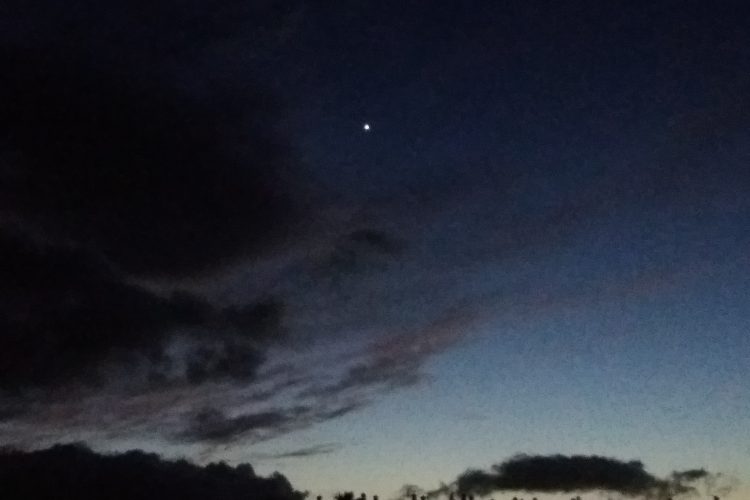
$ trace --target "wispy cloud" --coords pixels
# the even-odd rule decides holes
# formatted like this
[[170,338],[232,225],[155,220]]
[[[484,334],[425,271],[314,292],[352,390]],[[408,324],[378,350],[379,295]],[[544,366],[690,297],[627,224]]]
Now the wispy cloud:
[[254,443],[267,440],[282,434],[306,428],[325,421],[338,418],[361,408],[362,403],[346,403],[329,406],[306,406],[300,405],[259,412],[240,413],[229,415],[215,408],[207,408],[193,414],[184,428],[173,437],[178,442],[196,442],[212,444],[222,444],[240,441]]
[[324,443],[316,445],[277,453],[256,453],[252,456],[261,459],[276,459],[299,458],[305,458],[323,455],[331,454],[341,449],[341,445],[337,443]]
[[373,341],[359,353],[352,356],[353,360],[336,381],[313,386],[302,392],[302,396],[326,398],[369,394],[372,389],[390,390],[414,385],[424,381],[424,367],[429,360],[455,346],[472,334],[478,318],[477,313],[466,307],[458,307],[444,313],[441,317],[413,331],[409,331]]

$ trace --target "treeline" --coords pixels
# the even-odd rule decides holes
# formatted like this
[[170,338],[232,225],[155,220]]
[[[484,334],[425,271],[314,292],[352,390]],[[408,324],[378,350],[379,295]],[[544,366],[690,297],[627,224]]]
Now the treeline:
[[303,500],[306,494],[294,490],[287,479],[279,473],[266,477],[259,477],[248,463],[232,467],[222,462],[199,466],[183,460],[165,460],[154,454],[137,451],[108,455],[98,454],[81,445],[58,445],[48,449],[30,452],[8,449],[0,450],[0,498],[7,500],[170,500]]

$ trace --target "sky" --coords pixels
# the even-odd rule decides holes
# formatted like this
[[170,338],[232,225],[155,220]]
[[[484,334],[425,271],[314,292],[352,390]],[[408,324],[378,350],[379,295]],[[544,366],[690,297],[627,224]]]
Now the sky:
[[[250,462],[259,473],[281,472],[297,489],[327,496],[346,489],[391,498],[406,483],[429,490],[456,481],[466,469],[486,470],[515,456],[598,456],[641,461],[654,478],[703,467],[730,488],[696,486],[701,494],[750,499],[750,281],[750,126],[750,40],[741,6],[700,2],[632,2],[360,1],[356,2],[272,1],[8,0],[0,13],[0,257],[0,442],[27,451],[78,441],[101,453],[136,449],[196,461]],[[502,473],[481,478],[507,490],[516,483]]]

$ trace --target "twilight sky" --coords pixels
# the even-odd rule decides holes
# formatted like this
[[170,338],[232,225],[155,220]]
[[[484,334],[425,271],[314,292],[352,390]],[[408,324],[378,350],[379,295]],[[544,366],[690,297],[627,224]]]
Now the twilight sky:
[[344,488],[390,496],[408,482],[430,489],[452,481],[469,467],[485,469],[518,453],[604,456],[643,461],[649,473],[666,478],[672,471],[703,467],[735,486],[729,498],[750,498],[750,167],[750,34],[743,9],[703,2],[612,2],[376,1],[7,0],[0,10],[0,442],[29,450],[78,440],[101,452],[135,448],[198,461],[250,462],[262,474],[278,469],[299,489],[327,495]]

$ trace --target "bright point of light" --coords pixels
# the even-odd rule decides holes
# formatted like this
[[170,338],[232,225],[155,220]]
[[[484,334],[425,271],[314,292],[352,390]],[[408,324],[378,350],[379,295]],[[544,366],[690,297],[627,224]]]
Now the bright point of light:
[[363,126],[363,128],[365,131],[369,131],[370,129],[370,125],[367,123],[366,122]]

